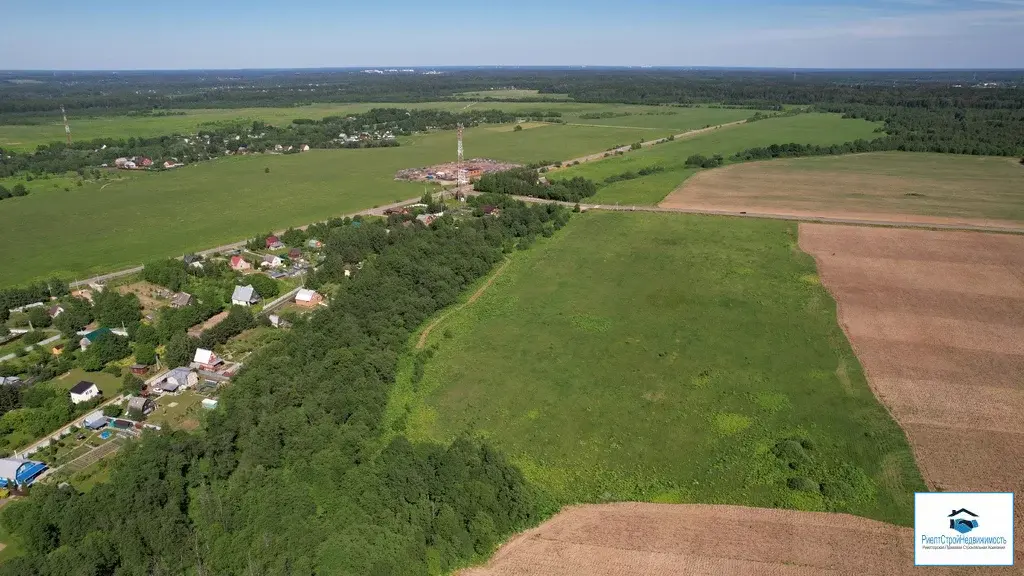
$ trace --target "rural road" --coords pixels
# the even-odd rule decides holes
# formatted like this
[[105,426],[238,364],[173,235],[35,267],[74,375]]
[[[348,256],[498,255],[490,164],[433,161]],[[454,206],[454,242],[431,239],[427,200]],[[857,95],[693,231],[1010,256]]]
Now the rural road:
[[[92,283],[100,283],[141,272],[144,267],[140,265],[114,272],[95,276],[87,279],[75,281],[69,284],[71,288],[86,286]],[[343,217],[366,216],[382,216],[385,210],[394,208],[404,205],[418,202],[420,197],[410,199],[340,216]],[[223,245],[217,247],[195,252],[195,254],[205,257],[218,253],[242,248],[247,244],[248,239]],[[295,228],[305,230],[309,225],[303,225]],[[281,234],[286,230],[278,230],[274,234]]]
[[[998,226],[900,222],[822,217],[815,217],[781,214],[678,208],[666,208],[655,206],[619,206],[592,204],[580,204],[582,210],[603,210],[665,212],[728,216],[839,224],[949,230],[962,230],[1021,234],[1024,230]],[[85,286],[91,283],[107,281],[141,272],[144,266],[135,266],[123,270],[100,275],[70,283],[71,288]],[[609,154],[613,155],[617,152],[629,153],[630,145],[620,147],[560,162],[561,168],[576,163],[584,163],[602,160]],[[688,131],[674,135],[675,141],[691,138],[716,130],[745,124],[746,119]],[[347,214],[341,217],[368,216],[382,216],[385,210],[417,202],[419,197]],[[244,247],[248,240],[231,243],[195,253],[203,257]],[[643,142],[640,147],[645,148],[670,141],[668,137]],[[515,197],[525,202],[556,202],[529,197]],[[572,207],[574,203],[560,203]],[[305,230],[309,225],[297,228]],[[280,229],[276,234],[285,232]]]

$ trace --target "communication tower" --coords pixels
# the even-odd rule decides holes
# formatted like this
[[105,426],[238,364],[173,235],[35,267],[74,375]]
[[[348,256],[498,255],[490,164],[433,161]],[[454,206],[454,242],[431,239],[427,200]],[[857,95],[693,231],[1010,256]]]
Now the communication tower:
[[64,106],[61,104],[61,109],[66,137],[67,146],[71,146],[72,141],[71,134],[71,130],[67,118]]
[[457,142],[457,170],[456,168],[457,180],[456,197],[459,199],[464,199],[462,188],[468,184],[467,172],[463,166],[464,160],[463,137],[463,125],[458,123],[457,133],[458,137]]

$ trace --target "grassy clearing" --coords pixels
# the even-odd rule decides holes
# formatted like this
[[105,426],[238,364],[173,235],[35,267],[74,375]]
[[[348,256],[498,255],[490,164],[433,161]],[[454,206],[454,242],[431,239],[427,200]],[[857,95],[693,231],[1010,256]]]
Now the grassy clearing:
[[54,381],[59,387],[68,390],[80,381],[88,381],[97,385],[104,397],[109,400],[117,395],[121,389],[122,379],[106,372],[87,372],[79,368],[76,368]]
[[[562,503],[625,500],[723,503],[846,512],[903,524],[911,521],[913,489],[925,489],[902,433],[874,397],[837,322],[834,302],[820,284],[806,281],[816,273],[812,259],[796,249],[796,226],[790,223],[659,214],[590,213],[577,218],[561,233],[517,257],[479,300],[446,318],[431,334],[419,361],[407,357],[388,413],[393,427],[416,439],[450,440],[465,433],[486,437],[511,455],[530,478]],[[414,383],[414,364],[425,362],[423,376]],[[882,462],[901,462],[896,472]]]
[[[204,397],[192,391],[186,391],[179,394],[161,396],[157,401],[157,407],[147,418],[148,422],[164,427],[179,428],[191,421],[197,424],[203,409],[200,404]],[[191,429],[194,427],[187,424],[186,428]]]
[[1014,159],[919,153],[887,152],[829,157],[789,159],[744,164],[708,172],[689,182],[673,195],[678,201],[706,205],[761,207],[769,209],[832,212],[889,213],[949,217],[987,218],[1024,221],[1024,171]]
[[568,94],[540,94],[538,90],[512,89],[506,89],[502,90],[491,90],[466,92],[455,94],[456,97],[466,100],[507,99],[529,99],[533,98],[542,99],[549,99],[569,100]]
[[[833,144],[864,138],[869,139],[875,136],[874,131],[878,124],[860,120],[842,119],[839,115],[823,114],[803,114],[797,116],[773,119],[723,128],[689,139],[666,143],[599,162],[585,164],[557,171],[559,177],[581,176],[601,181],[606,177],[655,165],[663,166],[666,170],[658,174],[602,188],[592,202],[607,204],[618,202],[625,204],[652,204],[658,202],[696,171],[685,167],[686,158],[694,154],[727,156],[744,149],[776,143]],[[655,184],[643,184],[649,178]],[[657,191],[662,184],[669,185],[660,189],[660,197]]]
[[[70,191],[33,188],[29,196],[4,201],[0,209],[0,239],[27,243],[32,249],[12,251],[0,272],[0,287],[58,274],[73,279],[237,241],[261,231],[295,226],[420,195],[424,186],[392,180],[396,170],[451,160],[456,147],[453,132],[412,136],[399,148],[317,151],[293,155],[270,155],[224,158],[167,172],[123,174],[122,180],[73,187]],[[522,162],[577,157],[623,143],[670,134],[673,130],[652,134],[650,130],[558,125],[548,125],[518,132],[498,131],[486,126],[465,131],[466,157],[487,157]],[[707,122],[696,111],[690,120],[700,126]]]

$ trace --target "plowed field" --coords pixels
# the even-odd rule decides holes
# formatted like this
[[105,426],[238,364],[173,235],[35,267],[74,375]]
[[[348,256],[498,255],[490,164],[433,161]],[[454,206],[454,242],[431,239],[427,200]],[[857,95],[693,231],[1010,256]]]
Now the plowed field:
[[917,568],[913,566],[913,530],[849,515],[710,505],[621,503],[570,507],[536,529],[521,534],[500,549],[487,566],[463,571],[459,576],[652,576],[675,575],[794,576],[846,575],[894,576],[919,573],[927,576],[965,574],[971,569]]
[[979,225],[1024,228],[1024,169],[1007,159],[949,155],[891,152],[811,158],[787,159],[737,164],[696,174],[661,202],[662,207],[718,210],[804,217],[822,217],[889,222],[932,223],[947,225]]
[[1024,562],[1024,505],[1018,496],[1024,492],[1024,258],[1024,237],[964,232],[943,232],[800,224],[799,246],[817,259],[821,280],[838,301],[840,322],[861,362],[872,388],[907,433],[921,471],[932,489],[950,491],[1010,491],[1017,492],[1015,549],[1018,566]]

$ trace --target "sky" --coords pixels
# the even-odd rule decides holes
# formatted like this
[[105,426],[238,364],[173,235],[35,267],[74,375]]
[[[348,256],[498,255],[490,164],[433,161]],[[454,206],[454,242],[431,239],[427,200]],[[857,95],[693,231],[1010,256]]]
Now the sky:
[[291,3],[278,0],[179,0],[169,3],[142,4],[95,0],[38,0],[18,2],[0,2],[0,69],[121,70],[496,65],[599,65],[722,66],[801,68],[1024,68],[1024,0],[541,0],[497,1],[439,0],[374,0],[367,2],[312,0]]

